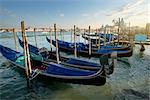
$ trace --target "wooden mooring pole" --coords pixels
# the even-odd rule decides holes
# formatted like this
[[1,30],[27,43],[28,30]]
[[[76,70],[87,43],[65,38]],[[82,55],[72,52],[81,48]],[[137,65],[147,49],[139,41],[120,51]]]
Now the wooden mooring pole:
[[62,29],[63,39],[64,42],[64,29]]
[[98,41],[97,37],[98,39],[97,33],[98,35],[98,30],[96,28],[96,47],[98,44],[97,39]]
[[89,31],[88,35],[89,33],[88,38],[89,50],[89,56],[91,56],[91,45],[90,32],[90,25],[89,27]]
[[56,44],[56,50],[57,62],[59,65],[60,61],[59,63],[59,58],[58,45],[57,37],[56,30],[56,24],[54,24],[54,31]]
[[106,30],[106,26],[105,25],[104,34],[104,46],[106,46],[106,32],[107,34]]
[[71,44],[72,42],[72,28],[71,30]]
[[61,38],[61,40],[63,40],[63,36],[62,29],[60,29],[58,36],[62,37]]
[[22,37],[24,44],[24,62],[25,66],[24,64],[26,73],[27,81],[27,85],[30,89],[30,75],[32,72],[31,65],[29,52],[28,45],[26,37],[25,28],[25,24],[23,20],[21,23]]
[[[84,38],[86,34],[86,30],[84,28]],[[86,39],[84,39],[84,44],[86,44]]]
[[50,48],[52,52],[52,29],[50,29]]
[[[80,42],[80,35],[81,37],[80,32],[78,32],[77,36],[79,39],[78,41]],[[78,37],[78,35],[79,35],[79,36]]]
[[98,47],[100,50],[101,38],[101,32],[100,30],[99,35]]
[[34,28],[34,32],[35,44],[37,48],[37,41],[36,35],[35,31],[36,33],[36,28]]
[[120,19],[119,17],[118,26],[118,46],[120,41],[120,39],[119,41],[120,35]]
[[112,37],[112,43],[114,46],[114,35],[113,33],[111,39]]
[[16,51],[18,51],[18,44],[16,39],[16,35],[15,28],[13,28],[13,33],[15,44]]
[[74,24],[74,53],[75,59],[77,57],[77,53],[76,42],[76,32],[75,28],[76,28]]
[[108,28],[107,33],[107,37],[108,43],[106,43],[106,46],[109,42],[110,45],[110,34],[109,36],[110,33]]

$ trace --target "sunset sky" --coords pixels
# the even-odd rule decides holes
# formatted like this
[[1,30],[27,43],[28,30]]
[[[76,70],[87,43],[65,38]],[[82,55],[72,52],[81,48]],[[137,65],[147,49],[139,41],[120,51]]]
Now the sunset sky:
[[90,25],[94,28],[99,28],[102,24],[106,25],[107,24],[111,25],[113,19],[116,19],[120,17],[125,19],[124,20],[127,22],[131,22],[131,25],[138,26],[145,26],[146,23],[150,23],[150,19],[149,21],[148,16],[150,17],[150,0],[0,0],[0,28],[12,28],[12,27],[16,28],[20,27],[20,23],[23,19],[26,22],[27,26],[36,27],[47,27],[51,26],[55,23],[59,26],[63,28],[70,28],[74,26],[72,25],[75,25],[82,28],[86,28]]

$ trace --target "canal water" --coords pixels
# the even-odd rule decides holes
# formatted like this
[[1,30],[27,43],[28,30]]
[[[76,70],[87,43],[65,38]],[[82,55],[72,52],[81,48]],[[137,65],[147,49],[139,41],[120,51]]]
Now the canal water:
[[[149,77],[150,73],[150,46],[145,46],[146,50],[142,53],[140,53],[140,46],[135,44],[134,48],[133,55],[132,57],[124,58],[119,58],[115,67],[114,73],[108,78],[106,84],[102,86],[96,86],[84,85],[65,83],[56,82],[48,80],[40,79],[35,79],[33,83],[34,83],[34,85],[32,89],[27,89],[26,81],[25,77],[24,72],[20,71],[17,67],[12,65],[0,54],[0,100],[149,100],[150,98],[150,81]],[[8,47],[15,50],[15,47],[13,38],[12,33],[0,33],[0,44]],[[41,36],[37,36],[37,43],[39,48],[44,47],[48,48],[50,51],[50,45],[46,40],[46,38],[45,34],[47,33],[35,33]],[[66,35],[58,35],[58,38],[66,41],[71,42],[71,35],[68,33],[63,33]],[[34,37],[32,37],[33,33],[27,33],[29,37],[26,38],[28,38],[28,42],[34,45],[35,45]],[[91,58],[90,61],[99,63],[99,59],[97,58]],[[78,41],[84,42],[84,41],[81,36],[79,36],[75,39]],[[70,55],[66,53],[62,53],[60,54],[69,57],[73,57],[73,55]],[[22,52],[22,48],[18,45],[19,47],[19,51]],[[79,57],[81,59],[90,60],[87,58]],[[21,37],[20,33],[17,34]],[[54,46],[52,50],[55,50]],[[51,37],[54,39],[54,36]]]

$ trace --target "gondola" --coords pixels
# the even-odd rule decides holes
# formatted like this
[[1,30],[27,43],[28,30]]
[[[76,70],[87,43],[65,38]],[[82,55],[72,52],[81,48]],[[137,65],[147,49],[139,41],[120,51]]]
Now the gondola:
[[[100,49],[105,50],[130,50],[131,48],[131,44],[129,42],[125,42],[123,43],[119,42],[119,44],[115,42],[113,43],[116,45],[110,44],[105,45],[107,46],[102,45],[101,44]],[[79,42],[80,43],[76,43],[77,47],[82,49],[83,50],[88,51],[89,47],[89,46],[90,45],[86,44]],[[63,45],[67,46],[68,44],[69,47],[73,47],[74,45],[74,43],[65,42],[65,41],[58,40],[59,43],[63,43]],[[99,46],[93,46],[92,44],[92,49],[91,47],[92,51],[96,52],[99,48],[97,47]],[[50,42],[50,38],[49,40],[47,36],[46,38],[48,42]],[[53,40],[52,42],[54,42]]]
[[[99,57],[105,54],[107,54],[109,58],[110,56],[111,58],[111,54],[114,52],[117,52],[117,57],[128,57],[132,56],[133,51],[131,47],[130,48],[129,50],[117,50],[105,49],[95,50],[91,50],[91,55],[89,55],[89,50],[87,49],[85,49],[85,47],[78,43],[77,46],[77,54],[82,56],[89,57]],[[68,52],[73,53],[74,53],[74,43],[71,43],[58,40],[58,47],[60,51]],[[55,46],[56,45],[56,41],[52,40],[52,44]],[[49,40],[47,36],[46,38],[48,42],[50,42],[50,38]]]
[[[95,63],[79,59],[75,58],[69,58],[59,55],[60,63],[61,64],[66,66],[78,68],[88,70],[99,70],[101,66],[106,66],[110,68],[108,69],[107,70],[107,75],[109,75],[113,73],[114,69],[114,62],[112,61],[113,62],[109,64],[108,58],[107,55],[104,55],[104,56],[100,58],[100,64]],[[45,62],[50,62],[48,61],[57,62],[56,53],[55,51],[48,51],[47,49],[43,48],[40,49],[30,44],[28,44],[29,50],[31,52],[37,55],[41,54],[44,59]],[[21,41],[21,40],[18,36],[19,43],[21,46],[22,48],[23,46],[23,41]]]
[[[32,72],[34,73],[38,73],[37,77],[40,76],[51,79],[52,80],[65,82],[72,83],[80,84],[93,85],[104,85],[106,83],[106,79],[105,74],[104,67],[102,67],[97,71],[89,71],[80,69],[72,68],[67,68],[61,65],[51,62],[48,63],[50,64],[41,63],[40,61],[33,59],[38,56],[36,55],[32,56],[32,53],[30,53],[31,59]],[[9,61],[13,64],[17,66],[23,70],[25,70],[24,63],[24,55],[21,53],[13,50],[7,47],[0,45],[0,51],[3,56]]]

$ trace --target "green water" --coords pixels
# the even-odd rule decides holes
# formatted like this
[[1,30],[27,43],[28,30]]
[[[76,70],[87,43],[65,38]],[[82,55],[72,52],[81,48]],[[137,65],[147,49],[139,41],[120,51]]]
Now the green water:
[[[33,82],[34,85],[32,89],[27,89],[26,80],[24,74],[24,72],[20,70],[15,66],[11,65],[0,53],[0,100],[149,100],[150,84],[149,76],[150,68],[150,46],[145,46],[146,50],[142,53],[139,52],[140,48],[140,46],[139,45],[135,45],[134,49],[133,56],[128,58],[121,58],[121,60],[117,61],[117,65],[115,67],[114,73],[108,78],[106,84],[103,86],[95,86],[85,85],[73,84],[56,82],[48,80],[40,79],[35,79]],[[11,37],[11,32],[8,39],[4,32],[2,35],[0,32],[0,44],[9,47],[13,49],[15,49],[13,37]],[[37,39],[38,47],[47,47],[50,51],[50,44],[46,41],[45,36],[37,36]],[[59,35],[58,38],[67,41],[71,42],[71,38],[70,35],[64,35],[66,36]],[[35,44],[34,39],[34,37],[28,37],[29,44],[30,43],[34,45]],[[90,61],[96,62],[99,63],[99,60],[96,58],[91,58]],[[61,53],[61,55],[64,55],[69,57],[73,57],[73,55],[69,55],[65,53]],[[77,41],[84,41],[81,37],[77,37]],[[22,48],[20,46],[18,50],[22,52]],[[79,57],[82,59],[89,60],[88,58]],[[54,46],[53,49],[55,49]]]

